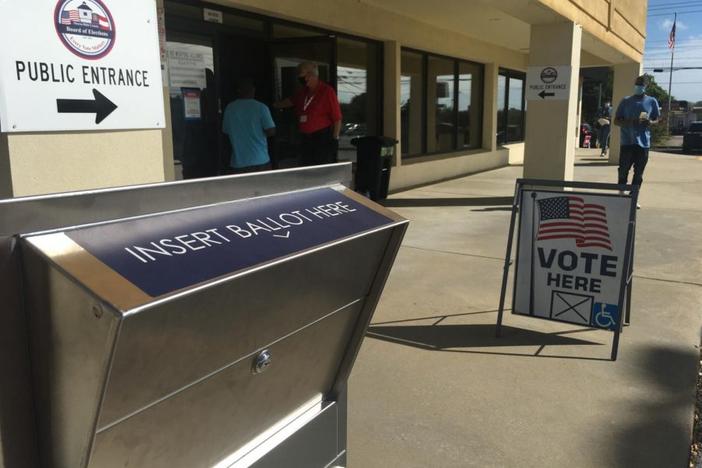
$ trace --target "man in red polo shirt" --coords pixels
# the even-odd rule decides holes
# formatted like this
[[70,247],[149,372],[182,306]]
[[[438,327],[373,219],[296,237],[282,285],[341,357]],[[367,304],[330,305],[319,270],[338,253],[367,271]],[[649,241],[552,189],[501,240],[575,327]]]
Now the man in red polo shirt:
[[338,142],[340,133],[342,116],[337,96],[333,88],[328,84],[319,79],[317,64],[305,62],[298,65],[298,78],[303,87],[294,94],[291,98],[287,98],[275,104],[276,109],[294,107],[298,121],[298,127],[302,136],[301,161],[302,165],[307,166],[333,163],[337,161]]

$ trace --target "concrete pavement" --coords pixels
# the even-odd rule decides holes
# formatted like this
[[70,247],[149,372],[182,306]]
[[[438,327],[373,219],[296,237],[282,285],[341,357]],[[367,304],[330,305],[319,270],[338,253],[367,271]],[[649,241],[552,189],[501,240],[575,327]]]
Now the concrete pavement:
[[[702,160],[696,157],[652,153],[641,197],[631,325],[622,336],[619,361],[608,361],[612,334],[569,325],[505,315],[506,335],[500,340],[493,339],[514,178],[521,176],[521,167],[509,167],[396,194],[386,204],[413,221],[350,380],[349,466],[353,468],[390,467],[686,467],[691,432],[702,298]],[[614,182],[616,169],[600,160],[595,149],[579,154],[576,180]]]

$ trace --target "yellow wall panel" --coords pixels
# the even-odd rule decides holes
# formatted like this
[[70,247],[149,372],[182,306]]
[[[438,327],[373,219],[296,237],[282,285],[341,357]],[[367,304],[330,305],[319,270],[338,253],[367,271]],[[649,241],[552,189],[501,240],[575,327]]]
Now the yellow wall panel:
[[95,132],[35,134],[15,134],[6,136],[9,153],[9,168],[12,173],[12,196],[27,196],[31,195],[164,181],[164,173],[162,135],[160,129],[139,131]]

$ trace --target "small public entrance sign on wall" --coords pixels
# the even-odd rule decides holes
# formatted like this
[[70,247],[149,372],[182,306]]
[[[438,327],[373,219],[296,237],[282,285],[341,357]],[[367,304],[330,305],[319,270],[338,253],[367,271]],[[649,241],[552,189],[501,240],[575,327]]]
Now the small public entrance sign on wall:
[[528,67],[526,81],[526,100],[550,101],[557,100],[568,100],[570,96],[570,82],[572,70],[570,66],[561,66],[534,66]]
[[147,128],[163,128],[165,122],[156,6],[153,0],[0,0],[0,39],[3,49],[0,59],[0,131],[5,132],[96,130]]
[[[512,238],[517,210],[519,215],[513,304],[512,312],[516,314],[611,331],[615,333],[612,359],[616,358],[618,338],[623,323],[628,322],[628,314],[631,268],[633,256],[636,187],[607,184],[549,181],[518,180],[500,306],[503,311],[507,277],[511,256]],[[564,191],[564,187],[600,189],[596,192]],[[503,316],[500,311],[499,327]],[[621,195],[625,191],[633,194]]]

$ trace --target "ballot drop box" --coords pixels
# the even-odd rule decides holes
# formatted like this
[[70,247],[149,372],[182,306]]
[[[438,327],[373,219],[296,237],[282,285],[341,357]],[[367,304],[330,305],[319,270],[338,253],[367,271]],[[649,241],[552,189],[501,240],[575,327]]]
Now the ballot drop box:
[[[345,188],[351,176],[350,165],[341,165],[8,201],[0,205],[0,213],[14,224],[14,233],[6,232],[4,255],[13,267],[2,272],[13,276],[15,303],[3,320],[27,331],[25,344],[15,340],[14,356],[26,365],[14,367],[19,376],[14,392],[26,392],[30,401],[18,405],[3,418],[0,433],[37,454],[9,454],[42,467],[148,468],[243,467],[309,467],[346,466],[346,382],[406,229],[407,221]],[[22,435],[10,434],[23,416],[36,422],[32,428],[21,422]]]

